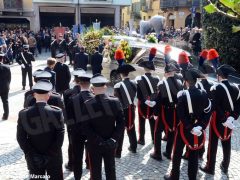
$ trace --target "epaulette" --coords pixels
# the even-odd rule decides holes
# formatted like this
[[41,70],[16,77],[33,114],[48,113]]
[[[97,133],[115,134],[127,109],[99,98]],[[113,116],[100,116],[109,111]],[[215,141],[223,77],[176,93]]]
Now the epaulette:
[[56,106],[50,105],[50,107],[56,110],[62,110],[62,109]]
[[162,85],[164,83],[162,82],[164,81],[160,80],[157,85],[158,86]]
[[179,98],[184,94],[184,90],[182,90],[177,93],[177,98]]
[[52,92],[52,94],[59,96],[62,96],[60,94],[56,92]]
[[114,85],[114,89],[119,88],[120,88],[121,84],[119,81],[118,83]]
[[135,79],[136,84],[138,80],[139,82],[142,78],[142,76],[137,76]]
[[216,90],[217,84],[213,84],[215,85],[211,86],[210,91],[212,91]]

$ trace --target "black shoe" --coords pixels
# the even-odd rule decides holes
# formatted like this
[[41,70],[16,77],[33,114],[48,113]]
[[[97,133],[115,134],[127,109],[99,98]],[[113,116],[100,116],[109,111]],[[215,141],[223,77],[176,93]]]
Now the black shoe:
[[25,86],[23,86],[22,90],[25,90]]
[[2,119],[4,121],[8,119],[8,117],[7,116],[3,116]]
[[206,167],[200,167],[199,169],[205,173],[212,175],[216,174],[215,173],[215,172],[210,170]]
[[171,160],[171,155],[166,152],[163,152],[163,154],[167,159]]
[[141,145],[145,145],[145,141],[143,140],[138,140],[138,142],[137,143]]
[[67,163],[66,162],[65,167],[66,169],[70,171],[73,171],[73,167]]
[[226,174],[228,174],[228,169],[226,167],[225,169],[222,162],[220,165],[220,167],[221,171]]
[[162,156],[160,155],[154,154],[156,153],[152,153],[151,152],[150,157],[158,161],[162,161]]
[[119,158],[121,158],[121,154],[115,154],[115,158],[121,159]]
[[136,153],[136,149],[132,149],[131,147],[128,147],[128,150],[133,153]]

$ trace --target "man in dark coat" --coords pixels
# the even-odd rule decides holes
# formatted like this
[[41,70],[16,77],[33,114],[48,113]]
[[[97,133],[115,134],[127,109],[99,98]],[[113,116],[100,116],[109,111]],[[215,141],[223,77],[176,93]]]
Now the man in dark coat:
[[155,70],[155,65],[154,67],[153,61],[143,61],[143,62],[139,64],[139,66],[144,68],[145,72],[145,74],[140,76],[137,76],[135,80],[137,84],[137,93],[138,105],[139,125],[139,135],[138,144],[144,145],[145,143],[145,124],[146,120],[149,120],[150,127],[151,133],[151,138],[153,142],[154,140],[154,133],[155,121],[153,115],[154,105],[155,107],[156,102],[154,101],[157,96],[157,86],[159,82],[159,77],[157,76],[153,76],[151,72]]
[[56,88],[55,86],[56,91],[62,95],[64,92],[66,90],[70,88],[69,84],[71,79],[71,74],[69,68],[66,64],[64,64],[65,59],[65,55],[61,53],[56,56],[57,62],[53,70],[56,74]]
[[99,51],[98,47],[95,47],[95,52],[92,56],[91,62],[92,70],[93,75],[97,74],[101,74],[102,69],[103,69],[102,65],[103,57],[99,52]]
[[206,135],[205,130],[208,125],[209,119],[211,115],[211,103],[206,92],[196,88],[195,85],[197,78],[201,78],[201,72],[198,70],[193,68],[188,70],[184,72],[184,78],[186,82],[187,90],[183,90],[179,92],[177,96],[178,100],[177,107],[177,111],[179,119],[179,123],[177,127],[177,132],[175,138],[175,142],[173,151],[172,166],[171,172],[169,175],[165,175],[164,178],[166,180],[178,180],[180,175],[180,167],[182,156],[183,150],[186,145],[189,149],[188,171],[188,175],[189,179],[193,180],[197,180],[198,162],[198,153],[204,144]]
[[[129,76],[128,76],[130,72],[136,71],[136,69],[132,66],[128,64],[120,66],[117,70],[117,72],[120,73],[123,80],[115,85],[114,88],[114,94],[120,101],[123,107],[124,114],[125,118],[125,128],[126,128],[129,139],[130,145],[128,149],[131,153],[136,153],[137,145],[137,139],[135,127],[135,103],[137,90],[137,86],[135,82],[129,79]],[[115,157],[120,158],[121,156],[122,149],[124,137],[124,133],[123,133],[119,140],[118,146],[116,152]]]
[[85,50],[84,47],[80,47],[80,52],[78,53],[76,53],[74,61],[74,69],[79,68],[83,69],[83,70],[87,71],[87,66],[89,58],[89,56],[86,52],[85,54]]
[[90,168],[91,179],[96,180],[102,179],[102,171],[101,173],[102,165],[102,160],[104,160],[105,168],[106,179],[116,180],[115,163],[114,156],[118,141],[124,130],[124,117],[123,110],[121,104],[118,99],[106,96],[106,83],[109,81],[100,74],[96,74],[91,80],[95,97],[85,102],[86,110],[83,110],[83,115],[81,119],[83,123],[83,129],[87,137],[87,148],[89,156]]
[[56,59],[52,58],[48,58],[47,61],[47,66],[44,70],[49,72],[50,74],[51,72],[52,77],[51,75],[50,82],[51,82],[53,86],[53,90],[55,90],[56,80],[56,74],[53,70],[56,63]]
[[3,64],[4,53],[0,53],[0,96],[2,100],[3,105],[4,113],[2,117],[2,120],[7,120],[9,115],[9,112],[8,97],[10,87],[11,77],[11,72],[9,67]]
[[[67,125],[72,129],[69,133],[70,138],[71,136],[73,155],[73,162],[74,176],[76,180],[80,180],[82,175],[82,171],[83,157],[84,150],[86,138],[82,130],[82,124],[81,119],[82,115],[82,111],[85,105],[84,102],[94,97],[94,96],[90,90],[90,80],[92,76],[93,75],[86,73],[83,69],[82,71],[78,71],[75,75],[78,79],[79,81],[78,85],[79,85],[81,90],[82,91],[77,94],[70,97],[69,101],[66,107],[68,108],[66,109],[67,115],[67,122],[66,120]],[[89,159],[86,157],[86,163],[88,169],[89,167]],[[87,156],[88,156],[88,152],[86,150],[85,152],[86,156]]]
[[61,148],[62,148],[64,137],[64,129],[63,114],[61,109],[57,107],[48,105],[47,101],[49,97],[49,92],[52,88],[52,84],[48,81],[41,80],[33,86],[34,94],[36,101],[35,105],[23,110],[19,112],[19,115],[17,127],[17,140],[20,146],[24,153],[31,179],[35,179],[37,177],[44,177],[46,172],[49,177],[53,179],[63,180],[62,161],[63,163],[62,152]]
[[22,75],[22,86],[23,86],[22,90],[25,90],[26,82],[26,76],[28,75],[30,89],[31,89],[33,85],[32,76],[32,61],[35,61],[35,59],[32,53],[29,52],[29,45],[24,45],[23,48],[24,48],[23,52],[21,52],[18,56],[16,60],[19,65],[21,65]]
[[51,57],[54,58],[56,57],[56,53],[58,46],[57,40],[53,35],[52,37],[50,47],[51,53]]
[[206,166],[199,168],[204,172],[214,175],[215,173],[215,167],[218,144],[219,138],[221,141],[223,152],[223,159],[221,163],[220,168],[223,173],[227,174],[230,162],[231,148],[231,135],[234,128],[234,121],[238,119],[240,111],[240,95],[239,88],[235,85],[229,82],[228,79],[229,75],[236,74],[236,70],[232,67],[228,65],[221,65],[217,70],[217,75],[219,83],[211,87],[210,92],[211,90],[211,94],[213,105],[213,111],[211,119],[209,134],[208,154],[207,157],[208,157]]

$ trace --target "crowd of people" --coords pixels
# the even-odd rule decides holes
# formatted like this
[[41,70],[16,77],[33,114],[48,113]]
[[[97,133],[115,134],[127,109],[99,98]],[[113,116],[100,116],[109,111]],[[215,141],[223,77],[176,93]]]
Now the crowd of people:
[[[218,140],[222,142],[223,158],[220,168],[224,173],[228,173],[231,150],[231,135],[234,128],[234,121],[238,119],[240,108],[240,93],[239,86],[228,81],[228,76],[237,73],[235,69],[228,65],[220,65],[218,52],[214,49],[204,50],[199,54],[199,66],[194,68],[185,52],[180,53],[178,62],[171,61],[171,46],[167,45],[165,49],[165,62],[164,75],[162,79],[157,75],[152,75],[155,70],[154,61],[157,50],[151,47],[149,58],[138,64],[146,72],[133,79],[128,78],[130,73],[137,70],[132,66],[125,63],[124,55],[121,49],[117,49],[115,56],[119,64],[117,71],[121,77],[122,81],[114,85],[114,98],[106,95],[108,80],[101,74],[103,57],[100,51],[101,46],[96,47],[91,60],[92,72],[87,71],[88,57],[83,47],[76,43],[77,51],[70,52],[70,64],[74,65],[73,75],[75,84],[73,88],[70,88],[71,74],[69,68],[66,64],[67,44],[63,34],[59,34],[59,41],[53,38],[50,42],[51,56],[47,61],[47,67],[32,73],[32,63],[35,59],[29,41],[23,45],[17,56],[16,60],[21,67],[23,80],[22,85],[25,91],[26,77],[28,73],[30,90],[26,92],[24,102],[25,109],[19,112],[17,131],[17,140],[25,155],[28,169],[32,179],[42,179],[47,174],[50,179],[63,180],[62,165],[63,161],[62,148],[66,126],[69,141],[68,154],[68,161],[65,167],[74,173],[75,179],[81,179],[82,173],[84,150],[86,166],[90,171],[91,179],[96,180],[102,179],[102,160],[104,160],[106,179],[116,180],[115,158],[121,158],[125,128],[129,139],[129,146],[128,150],[132,153],[137,153],[137,146],[145,145],[145,125],[147,120],[150,124],[151,138],[154,150],[149,157],[162,162],[162,154],[168,159],[172,161],[171,173],[163,177],[169,180],[177,180],[180,176],[180,165],[184,147],[186,147],[184,158],[188,159],[188,175],[191,180],[197,179],[198,162],[203,156],[205,150],[206,128],[210,129],[206,166],[200,168],[203,172],[214,175]],[[0,53],[0,88],[0,94],[4,102],[4,110],[3,119],[7,121],[9,113],[7,99],[11,77],[10,68],[2,64],[5,53]],[[208,74],[216,74],[218,82],[213,83],[208,80]],[[167,141],[166,150],[162,153],[162,138]],[[135,117],[138,113],[138,138],[135,125]],[[22,40],[26,40],[25,36],[20,36]],[[52,46],[56,43],[56,47],[53,51]],[[161,137],[164,131],[165,137]]]

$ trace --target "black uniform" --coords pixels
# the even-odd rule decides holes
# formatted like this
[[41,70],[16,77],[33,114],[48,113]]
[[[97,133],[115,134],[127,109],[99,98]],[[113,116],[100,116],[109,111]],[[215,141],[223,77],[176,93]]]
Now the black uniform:
[[67,48],[67,43],[65,39],[61,39],[63,40],[60,40],[58,45],[59,49],[59,53],[64,53],[65,55]]
[[30,174],[37,175],[45,175],[45,172],[53,179],[63,180],[62,163],[62,152],[61,148],[63,143],[64,137],[64,128],[63,117],[61,109],[47,104],[43,102],[37,103],[33,106],[26,109],[20,111],[18,120],[17,131],[17,140],[19,144],[25,155],[25,156]]
[[[130,149],[134,152],[136,152],[137,144],[137,140],[135,126],[135,122],[134,124],[135,118],[135,109],[134,100],[136,96],[137,88],[135,82],[130,80],[131,79],[127,78],[122,81],[122,82],[118,83],[114,86],[114,93],[116,97],[118,97],[123,107],[124,114],[125,120],[125,128],[127,129],[127,133],[129,138],[130,145]],[[123,144],[124,137],[124,133],[123,133],[119,140],[118,145],[118,147],[116,151],[116,155],[120,157],[121,157],[122,148]],[[126,87],[126,92],[125,90],[122,84],[123,82]],[[128,101],[128,97],[127,93],[128,93],[130,98]]]
[[71,65],[74,60],[74,47],[76,44],[76,40],[73,40],[69,42],[67,46],[68,50],[68,55],[70,59],[70,63]]
[[50,82],[51,82],[53,86],[53,91],[55,89],[56,81],[56,74],[51,68],[47,67],[43,70],[48,72],[51,73],[52,77],[50,78]]
[[138,108],[139,122],[139,137],[138,141],[143,143],[142,144],[146,143],[145,142],[145,137],[144,139],[145,131],[145,123],[146,119],[148,119],[150,124],[151,135],[152,137],[152,141],[154,141],[154,131],[155,121],[153,115],[153,108],[146,105],[145,102],[147,100],[151,100],[151,101],[155,100],[155,99],[157,95],[157,85],[159,81],[159,78],[157,77],[152,76],[151,73],[147,73],[145,74],[148,79],[150,83],[152,88],[151,89],[145,77],[141,76],[139,76],[136,78],[137,88]]
[[[66,111],[66,113],[72,110],[68,109],[70,108],[68,105],[71,98],[72,97],[78,94],[79,92],[80,94],[80,87],[81,86],[77,85],[75,86],[71,89],[66,90],[63,95],[64,102]],[[68,154],[69,162],[68,160],[68,165],[71,169],[73,166],[73,161],[72,144],[72,139],[70,135],[71,135],[71,126],[67,124],[67,123],[66,121],[67,126],[68,138],[69,139]],[[69,114],[70,113],[66,114],[68,116],[65,118],[68,118]]]
[[101,173],[102,165],[102,158],[104,161],[105,167],[106,179],[116,180],[115,167],[115,161],[114,156],[115,152],[116,144],[114,140],[118,141],[123,133],[124,129],[124,116],[122,108],[120,102],[116,98],[112,98],[105,95],[96,95],[95,97],[85,102],[88,116],[89,119],[85,121],[83,130],[84,130],[87,136],[87,147],[89,154],[89,158],[91,175],[91,179],[96,180],[102,179],[102,171]]
[[56,84],[55,89],[56,87],[56,92],[61,93],[59,94],[63,94],[64,91],[70,88],[69,85],[69,84],[71,80],[71,74],[68,66],[65,64],[58,62],[57,62],[53,70],[54,72],[55,70],[56,76]]
[[74,61],[74,69],[81,68],[86,71],[87,71],[87,67],[89,56],[88,54],[83,52],[78,52],[80,53],[76,53]]
[[226,170],[228,169],[230,161],[231,145],[231,136],[232,130],[227,127],[223,126],[223,124],[227,119],[230,116],[234,117],[234,119],[237,119],[239,115],[240,110],[239,105],[239,89],[234,85],[230,83],[226,80],[222,81],[222,82],[227,88],[230,94],[233,104],[233,111],[231,108],[229,99],[226,92],[223,87],[219,84],[211,88],[213,105],[213,113],[211,119],[209,135],[208,153],[207,157],[208,157],[206,168],[209,172],[214,174],[215,168],[216,159],[218,143],[218,139],[220,139],[222,144],[223,152],[223,156],[222,167]]
[[[82,129],[82,125],[81,120],[83,107],[85,101],[90,99],[94,97],[92,93],[89,91],[81,91],[81,92],[71,97],[67,106],[67,121],[68,126],[69,128],[70,126],[71,130],[69,133],[72,143],[72,148],[73,154],[72,159],[73,157],[73,162],[74,176],[76,180],[80,180],[82,175],[82,169],[84,148],[86,139],[86,135],[83,134]],[[86,155],[86,159],[85,161],[87,165],[87,168],[89,165],[89,161],[87,155],[88,155],[87,151],[85,151]]]
[[102,65],[103,57],[99,52],[95,52],[92,56],[91,63],[93,76],[94,75],[99,73],[100,75],[103,68]]
[[[183,85],[181,81],[175,77],[167,77],[169,78],[165,79],[159,83],[159,91],[158,95],[156,99],[157,104],[154,108],[154,114],[159,117],[156,120],[155,124],[154,141],[154,155],[158,157],[161,157],[161,146],[162,132],[164,131],[166,134],[168,138],[167,139],[166,150],[164,154],[170,159],[172,151],[174,141],[174,137],[176,132],[178,122],[179,122],[176,111],[177,99],[177,93],[181,90],[183,89]],[[169,95],[167,90],[167,89],[169,89]]]
[[31,87],[33,86],[32,75],[32,61],[35,61],[33,54],[29,52],[25,51],[21,53],[20,53],[17,58],[16,60],[19,65],[23,65],[22,64],[26,67],[24,69],[22,66],[21,70],[22,68],[22,86],[25,87],[26,85],[26,77],[28,73],[29,85]]
[[[47,103],[50,105],[58,107],[62,109],[63,110],[64,110],[64,106],[63,102],[61,98],[61,95],[55,92],[52,92],[49,99]],[[27,91],[24,96],[24,108],[26,108],[34,105],[35,103],[36,105],[36,100],[33,95],[34,92],[31,90],[29,91]]]
[[50,47],[51,53],[51,57],[54,58],[56,57],[56,53],[58,46],[57,40],[55,39],[54,38],[51,42]]
[[[211,103],[206,92],[198,89],[192,85],[188,90],[183,90],[178,93],[178,98],[177,111],[180,122],[178,125],[176,134],[174,147],[173,154],[172,164],[171,179],[179,179],[180,167],[183,150],[185,144],[189,149],[188,171],[188,175],[189,179],[194,180],[196,179],[198,167],[198,150],[202,148],[205,140],[205,130],[208,124],[211,113]],[[193,135],[191,132],[193,128],[198,126],[202,128],[200,136]],[[192,104],[192,113],[190,113],[187,98],[187,91],[190,96],[190,100]]]
[[0,64],[0,96],[2,100],[4,113],[3,115],[3,119],[7,119],[9,115],[9,112],[8,97],[10,87],[11,77],[11,72],[9,67],[1,63]]

